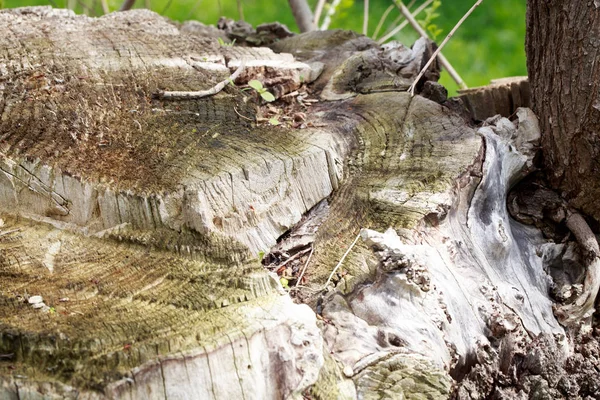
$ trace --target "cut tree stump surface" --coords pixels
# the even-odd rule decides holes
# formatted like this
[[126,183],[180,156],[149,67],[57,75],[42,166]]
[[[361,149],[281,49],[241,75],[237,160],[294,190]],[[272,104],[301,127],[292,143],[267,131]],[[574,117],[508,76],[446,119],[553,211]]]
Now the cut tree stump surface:
[[[403,92],[402,70],[415,72],[428,50],[426,41],[411,50],[398,46],[380,50],[367,38],[339,31],[280,40],[272,49],[294,53],[296,57],[268,49],[221,46],[213,29],[180,28],[153,12],[135,11],[91,18],[45,7],[0,11],[0,204],[0,396],[22,399],[42,393],[51,398],[165,398],[265,399],[299,395],[307,389],[315,398],[366,397],[385,392],[406,397],[426,392],[433,398],[447,398],[453,381],[450,371],[464,373],[490,344],[479,337],[492,331],[500,342],[562,332],[552,315],[541,263],[530,249],[540,241],[536,234],[509,225],[503,205],[507,190],[531,165],[530,139],[517,132],[535,133],[536,119],[522,110],[521,130],[504,118],[480,133],[448,106]],[[306,286],[297,293],[326,318],[319,322],[309,306],[295,304],[258,260],[315,205],[327,198],[328,211],[314,236]],[[285,110],[284,97],[315,79],[312,89],[335,88],[306,111],[306,130],[256,123],[264,110],[257,95],[238,88],[255,78],[281,99],[270,106]],[[214,96],[195,100],[158,100],[158,91],[204,91],[230,76],[243,62],[246,66],[237,81]],[[336,289],[328,293],[322,287],[361,229],[367,228],[333,279]],[[528,274],[535,281],[514,283],[518,291],[532,290],[521,311],[510,284]],[[431,266],[418,256],[422,248],[439,258]],[[450,272],[469,275],[464,286],[453,284]],[[413,307],[414,314],[400,316],[402,306]],[[524,248],[511,247],[520,233]],[[346,80],[350,67],[362,73]],[[381,255],[394,254],[393,263]],[[512,269],[495,274],[507,264]]]

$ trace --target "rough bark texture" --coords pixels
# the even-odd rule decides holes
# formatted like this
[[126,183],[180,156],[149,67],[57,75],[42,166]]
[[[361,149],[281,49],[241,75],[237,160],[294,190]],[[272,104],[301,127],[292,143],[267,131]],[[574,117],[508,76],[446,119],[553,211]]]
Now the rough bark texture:
[[[593,388],[561,388],[537,359],[562,363],[570,353],[563,330],[552,313],[550,273],[574,289],[584,278],[563,273],[566,266],[583,264],[575,243],[545,243],[539,231],[510,220],[505,205],[509,188],[533,169],[539,131],[536,117],[527,109],[517,109],[513,121],[497,116],[477,131],[430,80],[423,89],[433,100],[402,91],[426,59],[432,44],[421,40],[410,49],[398,44],[381,47],[367,38],[348,32],[310,33],[278,41],[269,49],[219,45],[216,39],[225,32],[191,23],[179,27],[147,10],[118,13],[95,19],[45,7],[0,12],[1,46],[0,59],[0,398],[154,399],[275,399],[305,395],[316,398],[448,398],[454,386],[460,398],[486,398],[505,389],[522,396],[534,393],[537,386],[518,380],[535,373],[551,393],[595,393]],[[262,104],[258,94],[230,86],[213,97],[170,101],[152,96],[160,90],[206,90],[244,64],[237,86],[256,78],[279,99],[270,105]],[[295,261],[304,260],[305,282],[292,290],[312,307],[296,304],[259,262],[259,253],[270,249],[275,271],[281,274]],[[233,35],[245,34],[247,44],[270,35],[247,34],[247,26],[225,24]],[[265,123],[267,115],[279,115],[282,127]],[[434,80],[439,72],[434,66],[425,77]]]
[[540,117],[543,154],[549,178],[553,186],[561,191],[573,206],[600,221],[600,204],[597,200],[600,194],[600,68],[598,57],[600,46],[600,10],[598,2],[590,0],[564,1],[529,0],[527,11],[527,33],[526,48],[529,79],[531,84],[533,109]]

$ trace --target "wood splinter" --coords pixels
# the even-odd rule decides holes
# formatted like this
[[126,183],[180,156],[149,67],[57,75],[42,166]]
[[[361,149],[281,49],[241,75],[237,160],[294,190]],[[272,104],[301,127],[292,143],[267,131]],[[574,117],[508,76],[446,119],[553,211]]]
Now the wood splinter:
[[200,91],[160,91],[157,93],[157,97],[163,99],[199,99],[205,97],[214,95],[218,93],[224,89],[227,84],[232,83],[237,79],[243,70],[245,66],[245,62],[242,62],[240,65],[230,77],[220,82],[211,88],[206,90]]

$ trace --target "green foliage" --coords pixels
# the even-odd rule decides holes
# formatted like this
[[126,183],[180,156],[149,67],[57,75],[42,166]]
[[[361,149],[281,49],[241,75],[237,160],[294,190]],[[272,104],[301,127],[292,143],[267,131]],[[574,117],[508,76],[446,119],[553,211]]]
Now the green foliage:
[[440,28],[432,22],[439,17],[441,14],[435,11],[441,6],[442,2],[441,0],[436,0],[432,2],[431,6],[424,10],[425,18],[417,20],[417,21],[429,34],[432,39],[436,40],[439,35],[444,31]]
[[280,280],[280,282],[283,288],[285,289],[289,289],[289,280],[283,277],[281,277]]
[[256,80],[251,80],[248,84],[251,88],[255,90],[265,101],[270,102],[274,101],[275,99],[274,95],[266,90],[260,81]]
[[235,45],[236,39],[235,39],[231,42],[226,42],[220,37],[218,37],[217,40],[220,46],[223,47],[231,47]]

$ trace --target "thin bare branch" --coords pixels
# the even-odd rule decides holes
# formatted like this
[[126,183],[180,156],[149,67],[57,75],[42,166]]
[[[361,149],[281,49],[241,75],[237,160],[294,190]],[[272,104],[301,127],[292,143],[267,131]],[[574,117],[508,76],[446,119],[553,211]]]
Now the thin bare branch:
[[311,250],[306,262],[305,263],[297,281],[297,284],[301,284],[302,282],[303,277],[311,260],[312,256],[313,256],[314,248],[315,247],[311,246]]
[[312,248],[309,248],[302,250],[292,256],[288,259],[282,263],[273,267],[274,270],[278,270],[280,268],[301,257],[305,254],[310,251],[312,252]]
[[345,259],[357,242],[360,237],[360,231],[359,233],[354,240],[350,246],[346,251],[334,269],[329,276],[324,286],[325,289],[329,284],[332,278],[342,264]]
[[159,98],[168,99],[197,99],[205,97],[214,95],[218,93],[224,89],[227,84],[234,81],[240,75],[246,65],[243,61],[233,74],[228,78],[219,83],[213,87],[207,90],[201,91],[161,91],[157,94]]
[[[441,46],[437,49],[432,58],[430,58],[428,65],[423,69],[409,90],[412,89],[412,93],[414,93],[414,87],[422,75],[433,61],[437,55],[442,65],[461,88],[466,90],[467,86],[459,75],[446,58],[442,55],[441,50],[447,39],[446,39]],[[426,32],[418,23],[403,3],[399,0],[394,0],[395,3],[411,25],[422,37],[430,38]],[[460,23],[471,13],[469,12],[458,22]],[[474,7],[478,5],[483,0],[479,0]],[[451,31],[451,35],[454,32],[458,25]]]
[[307,32],[316,30],[316,26],[313,22],[313,16],[310,8],[306,0],[288,0],[293,15],[300,32]]
[[[477,0],[475,3],[459,21],[442,42],[418,75],[411,86],[408,91],[413,96],[417,84],[419,80],[423,75],[427,69],[435,59],[438,54],[442,55],[441,54],[441,50],[453,35],[460,26],[473,11],[480,5],[483,0]],[[456,75],[456,81],[462,89],[466,89],[468,87],[466,85],[458,75],[454,69],[452,69]],[[449,74],[451,69],[448,69]]]
[[84,14],[90,16],[95,16],[95,13],[94,8],[89,5],[85,3],[81,0],[77,0],[77,4],[81,7]]
[[[196,12],[201,5],[202,4],[202,0],[198,0],[194,5],[194,6],[190,8],[188,13],[185,19],[186,20],[190,19]],[[221,11],[220,15],[224,14]]]
[[136,0],[125,0],[122,4],[119,10],[120,11],[126,11],[131,9],[135,3]]
[[243,10],[243,6],[241,0],[237,0],[237,4],[239,20],[243,21],[245,20]]
[[101,0],[101,4],[103,12],[105,15],[110,13],[110,9],[109,6],[107,2],[107,0]]
[[315,27],[319,26],[319,20],[323,9],[326,2],[326,0],[319,0],[319,1],[316,8],[314,17],[313,22],[315,26]]
[[337,8],[341,2],[341,0],[333,0],[333,2],[331,3],[324,20],[322,26],[321,24],[320,30],[327,30],[331,22],[332,18],[335,14]]
[[368,25],[369,5],[369,0],[364,0],[364,4],[363,21],[363,35],[368,35]]
[[174,0],[168,0],[167,4],[165,5],[163,9],[160,13],[162,15],[164,15],[167,10],[168,10],[171,5],[173,1]]
[[374,33],[372,37],[373,40],[376,40],[377,36],[389,14],[395,7],[394,5],[390,5],[382,15],[379,21]]
[[[384,43],[395,35],[399,32],[410,23],[406,20],[399,25],[379,40],[378,41],[379,45]],[[412,13],[412,17],[416,17],[426,8],[434,1],[432,0],[427,0]]]

